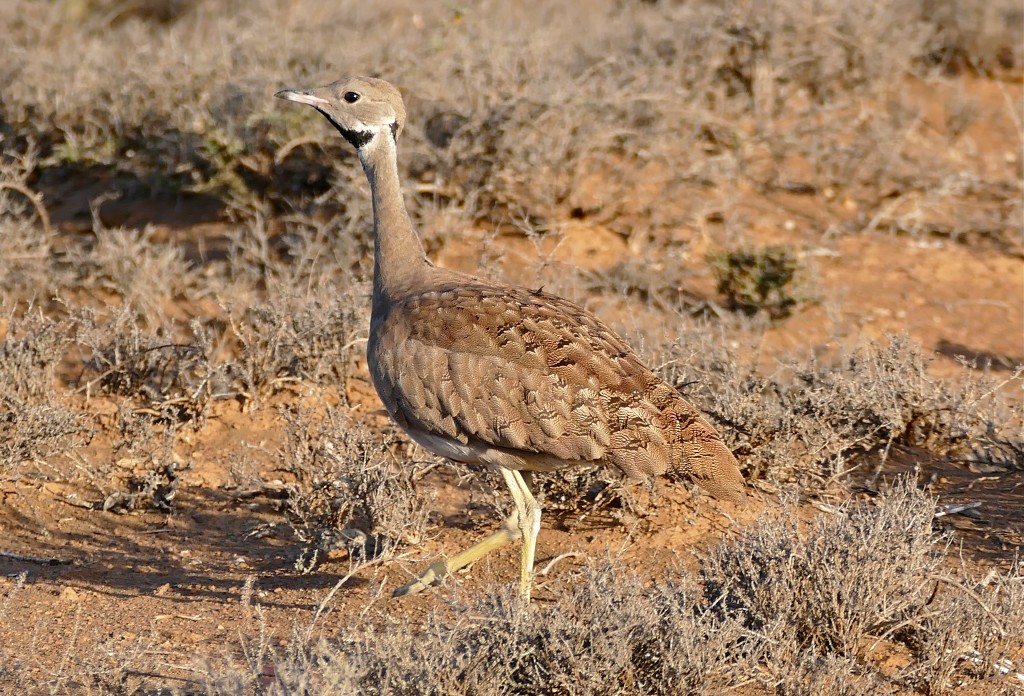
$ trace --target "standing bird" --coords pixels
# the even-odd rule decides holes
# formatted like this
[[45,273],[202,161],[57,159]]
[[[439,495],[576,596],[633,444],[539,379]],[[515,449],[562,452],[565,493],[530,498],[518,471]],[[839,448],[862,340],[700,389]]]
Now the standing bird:
[[611,464],[635,479],[668,473],[688,476],[718,498],[739,503],[746,499],[744,482],[736,461],[712,425],[672,387],[646,367],[624,340],[588,311],[565,299],[536,290],[500,284],[435,266],[428,260],[405,208],[397,167],[397,141],[405,125],[406,111],[399,90],[381,79],[353,76],[310,91],[286,89],[274,96],[314,107],[355,147],[371,188],[374,229],[374,269],[371,318],[367,357],[373,384],[390,417],[418,444],[435,454],[457,461],[482,463],[500,471],[514,499],[515,510],[494,533],[465,551],[431,565],[416,578],[394,592],[395,597],[417,592],[512,540],[522,539],[520,593],[529,602],[541,510],[531,491],[534,471],[555,471],[576,465]]

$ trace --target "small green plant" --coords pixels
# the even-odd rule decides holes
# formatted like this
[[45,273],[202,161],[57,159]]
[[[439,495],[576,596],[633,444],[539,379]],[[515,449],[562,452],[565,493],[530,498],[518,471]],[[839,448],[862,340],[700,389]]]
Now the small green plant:
[[750,315],[766,310],[772,319],[786,318],[798,302],[790,286],[798,269],[798,262],[790,250],[783,246],[770,246],[759,250],[742,249],[711,254],[707,257],[717,280],[717,291],[725,297],[729,308]]

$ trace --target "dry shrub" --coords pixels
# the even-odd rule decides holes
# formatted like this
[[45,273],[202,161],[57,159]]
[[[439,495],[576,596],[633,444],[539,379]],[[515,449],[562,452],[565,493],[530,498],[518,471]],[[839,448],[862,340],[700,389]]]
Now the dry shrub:
[[107,512],[126,513],[149,509],[167,513],[173,512],[173,502],[177,494],[181,481],[181,471],[187,468],[178,460],[166,453],[153,453],[143,458],[118,460],[118,465],[129,468],[124,473],[123,490],[118,490],[108,494],[97,508]]
[[907,670],[908,681],[929,694],[946,693],[951,688],[979,682],[997,689],[1021,669],[1024,652],[1024,569],[1018,559],[1004,572],[990,569],[982,579],[965,568],[955,575],[944,573],[933,576],[933,608],[904,637],[914,650],[918,661]]
[[[419,183],[423,202],[455,205],[499,225],[523,221],[544,230],[571,211],[598,215],[625,235],[638,216],[658,228],[673,224],[660,207],[634,201],[636,165],[653,162],[673,166],[676,182],[728,183],[745,178],[770,188],[789,182],[788,156],[796,154],[817,170],[811,189],[866,187],[871,190],[947,180],[966,166],[955,148],[891,148],[913,135],[922,111],[903,92],[909,75],[927,81],[950,71],[1016,69],[1022,64],[1020,9],[1011,0],[960,3],[954,11],[916,0],[866,6],[837,2],[752,5],[741,3],[544,2],[526,7],[491,1],[464,8],[426,6],[409,13],[407,0],[324,4],[313,0],[150,3],[77,1],[63,13],[23,0],[0,6],[0,23],[10,28],[4,71],[6,88],[0,121],[37,142],[51,181],[70,171],[116,173],[151,190],[212,193],[233,210],[257,209],[269,199],[282,208],[302,207],[331,183],[320,159],[349,158],[337,171],[340,209],[347,208],[361,182],[346,147],[326,124],[269,98],[281,86],[312,86],[352,71],[372,71],[402,86],[417,117],[403,144],[406,179]],[[615,190],[598,206],[584,181],[599,167]],[[770,167],[762,176],[746,165],[761,152],[769,152]],[[977,170],[983,187],[995,182],[993,174]],[[188,55],[188,70],[182,70],[179,55]],[[363,41],[371,29],[378,41]]]
[[263,397],[302,382],[323,385],[335,385],[341,398],[345,398],[352,357],[362,351],[365,342],[358,338],[366,329],[368,322],[368,300],[360,285],[346,289],[330,286],[318,288],[318,292],[299,293],[287,287],[277,289],[262,306],[248,308],[239,320],[232,325],[233,342],[237,342],[236,357],[231,369],[247,399],[258,405]]
[[72,322],[52,319],[34,308],[19,316],[10,310],[1,325],[5,329],[0,344],[0,382],[3,386],[3,397],[15,403],[28,403],[47,399],[54,391],[57,367],[72,343]]
[[55,396],[56,370],[71,343],[71,324],[66,321],[54,321],[33,308],[20,318],[12,312],[7,315],[5,330],[0,343],[0,471],[5,475],[12,473],[17,465],[30,461],[38,462],[45,458],[72,450],[87,442],[91,434],[91,428],[81,413],[71,409]]
[[[229,232],[225,273],[228,277],[223,292],[230,296],[242,294],[241,300],[252,300],[251,292],[269,296],[291,292],[304,298],[329,294],[342,294],[362,285],[360,278],[369,276],[372,269],[372,207],[368,195],[354,195],[343,187],[337,186],[311,206],[309,213],[295,212],[275,221],[267,217],[268,211],[262,208],[252,211],[252,217]],[[347,173],[365,186],[365,178],[358,164],[345,167],[337,166],[338,174]],[[351,196],[340,210],[330,205],[331,197],[341,198]]]
[[628,527],[651,513],[653,509],[651,504],[658,491],[651,480],[641,484],[628,480],[616,469],[604,466],[588,467],[571,467],[550,475],[537,475],[539,496],[545,512],[551,512],[558,521],[570,530],[585,524],[622,524]]
[[77,341],[86,353],[87,390],[97,389],[101,393],[129,397],[140,412],[173,423],[202,421],[212,400],[233,396],[223,365],[216,364],[211,360],[212,346],[208,334],[198,322],[193,322],[193,340],[184,343],[175,334],[175,327],[158,327],[154,334],[141,327],[143,322],[133,308],[122,306],[108,319],[102,319],[94,312],[86,310],[79,315]]
[[835,654],[824,655],[812,650],[808,650],[788,660],[778,660],[773,663],[769,678],[771,686],[764,686],[770,694],[774,686],[774,693],[796,696],[871,696],[903,693],[898,687],[851,658]]
[[994,570],[984,582],[971,582],[968,573],[957,580],[942,572],[943,541],[930,527],[935,510],[933,501],[904,482],[872,502],[852,505],[802,526],[791,518],[763,518],[736,541],[724,544],[708,557],[701,570],[706,598],[716,613],[740,619],[770,646],[763,666],[765,683],[788,683],[787,693],[873,693],[881,687],[868,656],[879,643],[904,644],[912,650],[915,659],[899,673],[898,684],[924,687],[931,693],[945,692],[952,678],[961,684],[983,681],[996,685],[1022,647],[1020,627],[1024,621],[1024,593],[1018,564],[1003,575]]
[[44,459],[71,451],[86,444],[92,435],[92,430],[80,413],[58,405],[44,403],[11,407],[6,398],[0,398],[0,477],[5,478],[19,470],[24,463],[31,462],[38,464]]
[[668,351],[675,361],[668,365],[666,376],[721,424],[726,439],[754,477],[798,484],[805,492],[822,491],[860,467],[868,453],[886,453],[894,443],[923,447],[942,454],[967,455],[973,450],[998,452],[991,446],[994,441],[1015,441],[1014,427],[1021,422],[1020,406],[1003,398],[992,379],[967,372],[958,382],[931,377],[920,346],[905,336],[888,336],[884,341],[866,343],[826,364],[816,358],[780,367],[774,375],[760,376],[727,348],[714,344],[705,335],[687,336]]
[[[23,571],[12,577],[14,581],[0,603],[0,621],[6,622],[12,620],[12,605],[15,599],[23,589],[28,576],[27,572]],[[20,665],[7,651],[11,648],[6,645],[0,645],[0,679],[5,683],[20,683]]]
[[[50,299],[54,287],[68,282],[68,275],[53,267],[50,260],[51,238],[30,220],[24,219],[7,220],[0,217],[0,286],[4,291],[6,301],[21,300],[28,304],[45,303]],[[0,210],[4,204],[0,198]]]
[[305,547],[296,565],[303,573],[313,570],[333,548],[348,547],[352,555],[361,559],[376,558],[391,552],[398,543],[418,543],[424,538],[427,522],[426,500],[415,489],[415,470],[394,452],[400,443],[394,430],[377,433],[351,418],[343,408],[328,407],[321,415],[301,408],[293,412],[283,411],[286,438],[281,469],[294,481],[289,490],[286,514],[293,531]]
[[942,547],[930,524],[935,511],[933,501],[906,484],[879,499],[877,505],[854,505],[831,516],[819,516],[801,533],[795,520],[762,518],[754,529],[745,532],[736,543],[720,546],[707,560],[702,569],[708,599],[720,612],[743,617],[752,630],[761,631],[776,624],[794,638],[794,646],[801,651],[811,646],[819,652],[855,656],[860,641],[867,636],[886,636],[923,612],[932,590],[930,579],[941,559]]
[[[490,589],[466,602],[452,596],[422,620],[398,624],[387,618],[392,610],[373,604],[335,638],[319,639],[310,627],[296,627],[294,640],[283,649],[270,640],[258,605],[245,649],[246,661],[233,669],[209,674],[208,693],[242,693],[258,682],[271,694],[325,691],[387,695],[594,694],[716,694],[739,689],[759,693],[848,695],[948,689],[951,684],[998,687],[1021,648],[1024,596],[1019,566],[978,581],[949,577],[941,570],[943,539],[932,531],[933,500],[902,483],[873,502],[856,504],[802,525],[786,514],[763,516],[755,528],[723,543],[706,558],[698,574],[676,569],[653,581],[641,579],[617,557],[589,563],[565,584],[570,588],[549,603],[522,604],[510,586]],[[911,664],[897,669],[878,664],[875,649],[878,645],[907,646]]]
[[167,323],[168,310],[176,303],[186,302],[195,296],[200,276],[192,271],[192,264],[186,260],[183,247],[156,240],[156,228],[148,227],[144,230],[132,229],[96,229],[96,243],[90,248],[76,249],[69,260],[78,274],[76,284],[95,292],[102,291],[121,298],[125,304],[136,309],[140,320],[152,328]]
[[[745,641],[740,624],[730,621],[722,622],[693,608],[694,595],[673,580],[653,588],[646,586],[619,561],[594,564],[583,570],[574,590],[550,606],[524,606],[509,588],[501,588],[467,604],[456,604],[434,610],[421,625],[379,626],[365,619],[344,631],[337,641],[311,641],[283,652],[267,645],[261,659],[262,673],[274,675],[268,693],[322,692],[329,686],[343,692],[373,695],[594,694],[639,694],[718,693],[749,681],[748,661],[757,661],[757,641]],[[211,685],[210,693],[241,692],[254,676],[250,670],[248,680],[239,672]]]
[[[38,165],[38,152],[32,143],[26,143],[22,151],[5,148],[0,156],[0,283],[9,301],[17,298],[30,303],[44,302],[50,298],[46,295],[56,284],[66,280],[65,274],[57,271],[51,262],[52,245],[56,236],[50,224],[49,217],[42,197],[30,186],[29,180]],[[0,145],[5,143],[0,134]]]
[[[0,603],[0,625],[6,625],[11,632],[18,635],[24,646],[0,643],[0,683],[5,693],[28,695],[76,694],[103,696],[143,692],[145,672],[155,664],[149,655],[157,636],[156,631],[132,641],[123,641],[115,634],[89,627],[81,606],[71,616],[47,614],[30,622],[19,605],[30,573],[23,572],[12,577],[13,582]],[[56,657],[56,665],[51,668],[43,661],[43,655]],[[30,646],[30,651],[16,649],[25,646]],[[88,647],[83,651],[78,649],[83,645]]]
[[222,315],[227,323],[219,342],[234,383],[247,401],[256,407],[277,391],[294,389],[299,382],[334,386],[343,400],[354,356],[363,352],[365,333],[369,323],[370,288],[357,272],[372,248],[366,218],[354,219],[342,211],[323,222],[297,213],[284,225],[274,225],[274,231],[261,215],[232,232],[223,283],[218,294]]
[[91,482],[99,489],[102,500],[92,503],[93,508],[108,512],[123,513],[149,509],[168,513],[173,511],[173,502],[181,485],[182,473],[190,467],[190,462],[181,458],[174,450],[176,438],[176,423],[122,404],[117,413],[117,436],[111,451],[110,466],[99,468]]

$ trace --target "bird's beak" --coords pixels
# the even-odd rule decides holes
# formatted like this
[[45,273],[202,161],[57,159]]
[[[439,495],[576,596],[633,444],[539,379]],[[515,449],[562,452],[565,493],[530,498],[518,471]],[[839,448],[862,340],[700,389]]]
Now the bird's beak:
[[274,96],[282,99],[309,105],[315,108],[320,108],[329,106],[330,102],[328,100],[318,97],[307,91],[288,89],[277,91]]

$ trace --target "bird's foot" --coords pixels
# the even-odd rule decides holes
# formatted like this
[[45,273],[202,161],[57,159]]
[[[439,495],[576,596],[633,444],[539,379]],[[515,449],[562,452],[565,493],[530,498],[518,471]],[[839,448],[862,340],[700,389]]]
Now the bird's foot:
[[424,590],[430,585],[441,580],[451,572],[447,561],[441,560],[432,564],[415,579],[408,583],[394,590],[392,594],[393,597],[398,597],[415,594]]

